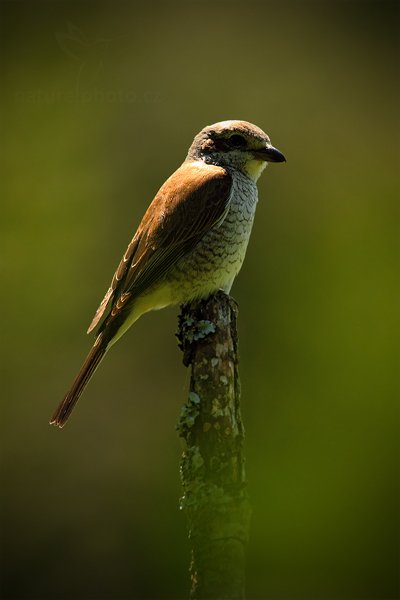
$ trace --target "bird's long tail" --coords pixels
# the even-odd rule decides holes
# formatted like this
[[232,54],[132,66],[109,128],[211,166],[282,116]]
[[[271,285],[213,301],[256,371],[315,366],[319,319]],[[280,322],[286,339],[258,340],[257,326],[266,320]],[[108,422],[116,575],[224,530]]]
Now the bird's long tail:
[[106,353],[109,343],[105,338],[103,333],[100,333],[96,339],[93,346],[85,360],[70,389],[51,418],[50,423],[61,428],[65,425],[74,407],[86,386]]

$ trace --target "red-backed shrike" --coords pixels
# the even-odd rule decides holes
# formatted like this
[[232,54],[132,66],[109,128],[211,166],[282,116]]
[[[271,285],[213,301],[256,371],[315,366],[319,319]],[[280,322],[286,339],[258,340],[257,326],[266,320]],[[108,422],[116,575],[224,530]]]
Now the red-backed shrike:
[[206,297],[219,289],[229,292],[243,262],[253,222],[257,200],[257,181],[268,162],[281,162],[286,159],[270,142],[269,137],[259,128],[245,121],[232,120],[222,122],[206,127],[195,137],[184,162],[167,180],[159,190],[146,212],[115,273],[110,286],[91,323],[88,333],[98,327],[94,344],[68,392],[52,417],[50,423],[63,428],[82,392],[108,350],[140,316],[149,311]]

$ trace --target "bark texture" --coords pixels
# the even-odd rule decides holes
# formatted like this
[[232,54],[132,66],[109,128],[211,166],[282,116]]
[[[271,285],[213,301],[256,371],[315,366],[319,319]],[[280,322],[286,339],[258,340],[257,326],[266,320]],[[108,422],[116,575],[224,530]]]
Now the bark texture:
[[237,306],[234,300],[221,291],[206,300],[183,306],[180,314],[178,338],[184,355],[183,363],[191,368],[189,399],[182,409],[177,429],[185,444],[181,465],[181,475],[183,490],[181,505],[188,517],[191,548],[191,600],[212,599],[231,600],[244,599],[245,571],[245,548],[248,537],[250,514],[244,467],[244,432],[240,409],[240,385],[238,369],[237,338]]

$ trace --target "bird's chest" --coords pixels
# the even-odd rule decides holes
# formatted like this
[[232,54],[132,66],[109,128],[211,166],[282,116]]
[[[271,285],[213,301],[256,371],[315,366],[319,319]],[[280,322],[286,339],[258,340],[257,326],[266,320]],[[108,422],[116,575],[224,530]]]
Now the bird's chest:
[[232,193],[230,201],[229,211],[222,222],[213,228],[204,237],[198,246],[196,253],[200,261],[202,255],[218,271],[231,272],[236,274],[239,270],[243,261],[252,228],[257,202],[257,189],[255,184],[243,175],[234,175],[233,180]]
[[229,211],[221,225],[213,229],[212,233],[216,239],[221,238],[222,244],[225,241],[230,243],[239,251],[242,244],[247,243],[250,235],[253,223],[256,207],[258,197],[256,185],[248,178],[241,174],[235,174],[233,178],[232,194],[231,198]]
[[224,289],[229,290],[235,277],[241,268],[245,255],[253,223],[257,200],[257,189],[255,184],[245,176],[235,174],[233,178],[232,193],[228,212],[223,221],[211,229],[202,239],[191,253],[182,260],[184,267],[181,271],[191,274],[192,284],[196,288],[203,290],[203,284],[207,289]]
[[201,240],[192,251],[177,262],[169,273],[167,278],[171,285],[172,295],[176,301],[181,302],[196,297],[203,297],[218,289],[222,289],[229,292],[234,279],[241,267],[244,259],[253,223],[257,200],[257,189],[255,184],[245,175],[234,173],[233,177],[231,197],[228,212],[222,222],[211,229]]

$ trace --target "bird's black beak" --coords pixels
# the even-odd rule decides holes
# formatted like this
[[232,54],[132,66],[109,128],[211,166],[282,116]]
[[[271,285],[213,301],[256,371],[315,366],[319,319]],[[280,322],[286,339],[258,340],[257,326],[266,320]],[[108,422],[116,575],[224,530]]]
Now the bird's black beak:
[[285,156],[277,149],[272,146],[267,146],[264,148],[254,151],[254,155],[257,159],[266,161],[267,162],[286,162]]

